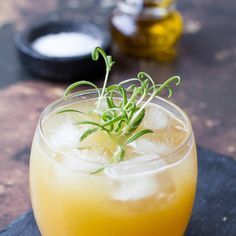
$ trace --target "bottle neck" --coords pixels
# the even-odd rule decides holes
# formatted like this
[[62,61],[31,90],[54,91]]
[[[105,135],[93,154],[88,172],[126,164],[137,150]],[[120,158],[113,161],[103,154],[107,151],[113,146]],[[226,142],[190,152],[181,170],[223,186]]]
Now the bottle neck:
[[135,0],[127,0],[119,3],[118,4],[118,10],[122,12],[123,13],[131,15],[140,17],[146,19],[151,18],[155,18],[159,19],[164,17],[168,15],[168,14],[176,9],[175,3],[170,4],[166,5],[165,4],[161,4],[160,0],[159,3],[154,3],[155,1]]

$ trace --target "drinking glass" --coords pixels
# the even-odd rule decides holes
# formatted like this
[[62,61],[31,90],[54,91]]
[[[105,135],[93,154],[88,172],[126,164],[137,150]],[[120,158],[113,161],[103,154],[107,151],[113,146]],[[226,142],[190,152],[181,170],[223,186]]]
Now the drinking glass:
[[48,106],[41,115],[36,129],[32,146],[30,161],[30,185],[32,205],[36,221],[43,236],[118,236],[179,236],[183,235],[189,221],[194,201],[197,178],[197,158],[195,141],[189,118],[181,109],[174,104],[157,96],[152,103],[162,107],[177,118],[185,125],[187,134],[185,139],[170,153],[164,157],[164,161],[158,157],[150,160],[142,160],[131,162],[122,162],[108,165],[102,174],[91,174],[88,169],[96,167],[102,164],[97,160],[93,160],[67,154],[51,143],[46,134],[46,129],[50,129],[50,126],[45,127],[45,121],[49,120],[51,114],[68,105],[85,102],[97,98],[97,93],[93,90],[79,92],[58,100]]

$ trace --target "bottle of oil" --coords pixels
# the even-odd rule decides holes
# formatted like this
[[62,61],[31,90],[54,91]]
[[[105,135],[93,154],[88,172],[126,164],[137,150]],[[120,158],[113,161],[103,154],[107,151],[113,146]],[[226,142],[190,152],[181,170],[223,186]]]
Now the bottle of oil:
[[110,20],[111,31],[114,42],[121,50],[130,55],[143,58],[152,58],[162,62],[169,61],[176,57],[176,45],[182,33],[182,18],[179,12],[175,8],[175,0],[126,0],[119,3]]

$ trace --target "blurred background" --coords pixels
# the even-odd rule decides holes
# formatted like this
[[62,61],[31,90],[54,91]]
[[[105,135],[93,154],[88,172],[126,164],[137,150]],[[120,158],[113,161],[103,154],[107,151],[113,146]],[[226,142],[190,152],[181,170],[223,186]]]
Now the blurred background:
[[[178,0],[177,7],[183,18],[183,33],[177,45],[177,56],[170,60],[159,60],[162,58],[144,58],[139,55],[134,56],[126,53],[119,46],[119,39],[112,37],[110,42],[111,52],[116,62],[109,83],[113,83],[134,76],[140,71],[146,71],[157,81],[162,81],[173,75],[180,75],[182,79],[182,87],[175,90],[172,100],[185,110],[191,118],[198,145],[229,156],[236,159],[236,112],[235,99],[236,83],[235,79],[236,69],[236,2],[228,0]],[[55,79],[46,79],[38,75],[31,75],[21,64],[18,56],[14,39],[18,33],[28,29],[33,25],[43,22],[62,21],[89,22],[99,27],[105,35],[110,35],[112,18],[113,11],[117,6],[118,1],[112,0],[39,0],[35,1],[29,0],[8,0],[0,2],[0,135],[0,228],[25,211],[30,207],[28,184],[28,166],[31,142],[38,118],[43,109],[52,101],[62,96],[65,88],[71,82],[68,78],[63,81]],[[98,85],[102,84],[103,74],[89,78]],[[174,35],[177,24],[173,24],[173,29],[170,22],[170,27],[166,24],[164,29],[169,29],[168,35]],[[129,23],[124,22],[120,25],[124,30],[129,29]],[[86,79],[82,74],[78,73],[76,80]]]

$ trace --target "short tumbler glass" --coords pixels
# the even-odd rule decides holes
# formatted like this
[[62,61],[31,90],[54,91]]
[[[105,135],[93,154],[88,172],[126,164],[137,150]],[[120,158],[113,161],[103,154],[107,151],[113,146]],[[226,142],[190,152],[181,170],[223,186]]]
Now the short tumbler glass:
[[[45,135],[43,127],[45,121],[51,113],[67,105],[96,98],[97,94],[93,89],[73,94],[66,99],[62,98],[49,105],[44,111],[40,117],[33,141],[30,160],[30,183],[31,197],[34,215],[42,235],[47,236],[157,236],[183,236],[191,215],[195,195],[197,178],[197,158],[195,141],[189,118],[181,109],[174,104],[160,97],[154,98],[153,103],[163,107],[184,123],[187,130],[186,138],[177,148],[166,157],[166,165],[155,165],[158,160],[153,160],[142,163],[131,164],[125,176],[111,178],[104,175],[92,175],[82,171],[75,165],[76,161],[73,156],[68,157],[59,149],[52,145]],[[128,200],[114,199],[113,194],[121,185],[130,188],[138,183],[148,184],[147,178],[152,177],[153,183],[157,191],[154,197]]]

